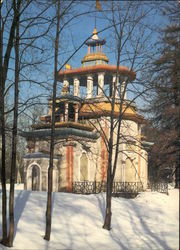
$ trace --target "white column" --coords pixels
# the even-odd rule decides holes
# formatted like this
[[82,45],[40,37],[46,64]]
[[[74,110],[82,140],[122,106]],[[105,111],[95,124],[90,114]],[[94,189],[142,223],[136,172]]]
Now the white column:
[[64,120],[63,114],[60,114],[60,122],[63,122]]
[[99,73],[98,74],[98,96],[104,96],[104,77],[105,73],[103,72]]
[[122,167],[122,182],[125,182],[125,162],[123,160]]
[[92,75],[88,75],[87,78],[87,94],[86,98],[91,98],[93,94],[93,79]]
[[73,106],[75,113],[75,121],[77,124],[78,120],[78,111],[79,107],[78,104],[76,104]]
[[64,119],[66,123],[68,120],[68,102],[65,102],[65,108],[64,106],[65,110],[65,119]]
[[120,98],[118,90],[119,86],[119,77],[118,75],[116,79],[116,75],[113,75],[112,88],[112,95],[113,97],[114,87],[115,85],[115,98]]
[[[121,86],[121,96],[124,95],[124,99],[126,99],[126,95],[125,86],[126,82],[124,81],[122,81]],[[125,94],[124,92],[125,90]]]
[[79,96],[79,83],[80,83],[78,78],[76,77],[74,77],[73,80],[73,95],[75,96]]
[[68,93],[69,91],[69,83],[67,79],[65,77],[63,80],[63,87],[61,93],[62,91],[62,94]]

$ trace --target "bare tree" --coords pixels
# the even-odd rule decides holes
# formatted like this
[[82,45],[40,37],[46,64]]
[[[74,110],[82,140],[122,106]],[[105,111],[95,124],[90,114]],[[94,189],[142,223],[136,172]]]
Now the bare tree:
[[[14,187],[16,176],[16,165],[17,143],[17,131],[18,111],[20,107],[18,103],[20,76],[22,81],[24,69],[33,66],[38,62],[39,64],[43,60],[35,58],[36,62],[23,62],[29,48],[31,48],[31,53],[34,48],[39,50],[38,46],[35,46],[35,41],[47,33],[49,27],[42,28],[42,33],[26,37],[26,33],[31,32],[34,25],[40,25],[40,20],[44,19],[43,14],[49,9],[49,5],[43,7],[43,10],[39,9],[36,18],[28,18],[24,13],[30,6],[33,1],[14,0],[12,3],[7,2],[3,3],[1,0],[0,7],[0,41],[1,39],[0,48],[0,108],[1,130],[2,144],[1,171],[2,193],[2,207],[3,235],[2,244],[12,247],[13,242],[14,230]],[[6,140],[6,133],[12,131],[12,137],[11,174],[10,194],[9,205],[9,219],[10,221],[8,238],[7,235],[7,215],[6,206],[7,202],[6,191],[6,147],[7,149]],[[5,98],[14,86],[14,102],[12,102],[12,108],[5,107]],[[10,114],[13,110],[13,128],[7,127],[5,123],[6,116]],[[10,83],[9,72],[14,70],[15,80]],[[9,66],[10,62],[15,64],[14,69]],[[11,27],[9,32],[5,31],[7,27]],[[15,59],[12,52],[14,46]],[[3,8],[3,16],[1,11]],[[23,20],[19,19],[23,16]],[[21,47],[21,54],[20,51],[20,45]],[[22,107],[26,104],[23,103]]]
[[53,95],[52,114],[52,118],[51,133],[50,152],[50,158],[48,172],[48,192],[47,199],[46,218],[46,229],[44,239],[49,241],[50,240],[51,228],[51,223],[52,203],[52,179],[53,169],[54,149],[54,141],[55,121],[55,112],[56,98],[57,78],[58,57],[59,41],[59,36],[60,16],[60,1],[61,0],[57,1],[57,18],[56,31],[55,46],[54,65],[54,76],[53,91]]
[[17,0],[17,2],[14,2],[14,7],[13,5],[15,15],[16,17],[16,25],[15,46],[15,79],[14,100],[14,116],[13,121],[12,142],[12,150],[11,169],[10,188],[9,209],[9,230],[8,241],[7,245],[11,248],[13,244],[14,230],[14,187],[16,176],[16,163],[17,133],[18,113],[18,106],[19,80],[19,32],[20,12],[20,8],[21,0]]
[[[8,70],[11,52],[13,45],[13,40],[15,35],[16,21],[16,15],[14,15],[12,21],[9,34],[8,41],[5,52],[4,57],[3,54],[3,40],[4,26],[7,18],[3,19],[2,18],[1,12],[3,3],[1,0],[0,5],[0,96],[0,108],[1,128],[2,146],[1,171],[2,193],[2,213],[3,229],[3,233],[2,244],[6,245],[7,243],[7,217],[6,219],[7,213],[7,208],[6,201],[7,203],[6,190],[6,178],[5,163],[6,159],[5,150],[6,139],[5,130],[5,116],[4,111],[5,113],[4,101],[5,85],[7,77]],[[9,15],[11,11],[10,10],[8,14],[7,12],[7,16]],[[14,1],[13,4],[15,3]]]
[[[108,135],[106,129],[102,126],[99,118],[95,118],[96,125],[94,125],[101,134],[107,150],[107,178],[106,201],[106,213],[103,228],[109,230],[111,229],[111,220],[112,212],[111,205],[113,184],[117,167],[119,154],[126,154],[126,157],[131,160],[126,151],[121,149],[121,144],[130,142],[131,140],[140,150],[141,146],[140,138],[130,133],[128,135],[124,135],[124,127],[128,132],[128,125],[125,120],[126,112],[128,109],[133,107],[134,101],[143,95],[148,89],[144,83],[140,78],[139,71],[143,70],[143,63],[149,54],[150,52],[150,47],[146,46],[151,33],[148,24],[144,21],[151,13],[153,9],[151,5],[145,6],[135,2],[127,2],[123,3],[115,2],[107,3],[109,11],[105,13],[106,20],[108,19],[113,28],[111,46],[111,50],[114,49],[116,56],[116,76],[112,84],[112,92],[111,96],[107,96],[107,92],[102,89],[104,95],[110,104],[111,108],[110,113],[106,113],[103,109],[102,111],[108,122]],[[119,76],[120,64],[126,64],[129,68],[129,72],[124,76]],[[126,93],[127,91],[133,94],[131,101],[126,99]],[[140,156],[139,150],[133,152]],[[112,44],[116,44],[116,48],[112,48]],[[139,115],[140,120],[144,119]]]

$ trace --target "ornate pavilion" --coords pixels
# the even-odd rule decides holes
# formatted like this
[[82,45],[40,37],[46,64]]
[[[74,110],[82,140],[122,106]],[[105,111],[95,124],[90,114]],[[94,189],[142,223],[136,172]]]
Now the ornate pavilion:
[[[66,65],[65,69],[58,72],[58,79],[63,85],[60,95],[56,97],[55,126],[55,147],[53,177],[53,191],[83,192],[81,187],[87,187],[93,183],[101,183],[106,182],[107,163],[108,153],[102,132],[102,130],[108,138],[109,133],[111,108],[111,99],[114,90],[115,92],[115,99],[114,116],[117,120],[119,113],[119,108],[121,100],[118,89],[113,90],[113,82],[117,81],[120,87],[120,92],[124,91],[124,83],[126,80],[133,81],[136,77],[136,73],[128,68],[123,66],[109,65],[109,59],[103,52],[104,39],[99,39],[96,29],[94,29],[93,34],[90,40],[86,42],[88,48],[88,52],[81,61],[82,67],[72,69],[70,65]],[[123,106],[123,119],[121,132],[126,139],[121,139],[115,178],[115,182],[126,184],[126,183],[141,184],[142,188],[146,190],[147,182],[147,153],[145,149],[145,142],[142,141],[141,131],[141,127],[144,121],[143,117],[138,114],[135,103],[128,100],[125,92]],[[41,122],[34,125],[31,132],[23,132],[23,136],[27,138],[27,153],[24,157],[25,190],[47,190],[48,182],[49,151],[50,145],[51,120],[52,108],[52,98],[49,101],[49,113],[40,117]],[[116,134],[116,128],[113,133]]]

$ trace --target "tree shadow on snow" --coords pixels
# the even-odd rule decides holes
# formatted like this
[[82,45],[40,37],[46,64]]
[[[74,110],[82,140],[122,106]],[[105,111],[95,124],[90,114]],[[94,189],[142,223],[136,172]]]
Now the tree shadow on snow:
[[101,193],[97,195],[96,196],[96,197],[98,204],[99,207],[102,215],[102,219],[104,222],[105,216],[105,211],[106,203],[105,196]]
[[[52,200],[51,198],[52,203],[51,218],[53,218],[54,207],[55,201],[55,192],[52,192]],[[45,243],[45,250],[48,250],[52,248],[49,246],[50,241],[46,241],[45,239],[42,239],[46,242]],[[50,238],[52,234],[52,232],[53,223],[51,220],[51,233]],[[44,227],[45,225],[44,231],[45,233],[46,227],[46,217],[45,220]],[[46,201],[46,207],[47,205],[47,199]],[[44,238],[45,235],[43,235],[43,238]]]
[[15,216],[13,217],[15,218],[14,223],[14,240],[15,238],[18,224],[21,217],[26,205],[26,203],[28,200],[31,192],[27,191],[22,191],[24,190],[20,191],[18,195],[15,200],[14,213]]
[[[136,217],[140,219],[140,224],[142,228],[141,230],[137,225],[137,222],[133,220],[133,214],[129,213],[130,218],[131,220],[132,228],[135,234],[140,236],[141,238],[140,239],[142,242],[144,248],[149,249],[156,249],[160,248],[168,250],[169,250],[173,249],[167,245],[165,241],[166,240],[161,239],[161,236],[156,233],[154,233],[150,227],[145,221],[143,218],[143,216],[140,211],[141,211],[141,206],[136,205],[133,201],[132,203],[129,203],[130,209],[129,211],[133,211]],[[157,211],[156,209],[156,212],[162,213],[162,211],[161,210]],[[154,212],[152,209],[152,217]],[[144,240],[141,236],[145,236]],[[142,235],[142,230],[144,233],[144,235]],[[163,228],[163,225],[162,226]]]
[[[106,203],[105,194],[103,195],[102,193],[97,195],[96,196],[98,203],[98,205],[100,209],[102,216],[102,228],[103,226],[103,225],[105,218]],[[119,238],[115,237],[114,233],[113,235],[112,228],[109,232],[109,236],[111,237],[113,241],[117,243],[119,245],[120,249],[126,250],[130,249],[128,248],[121,242]],[[123,229],[121,232],[121,237],[123,233]],[[123,235],[124,238],[127,238],[125,237],[127,236]],[[113,225],[112,226],[113,228]],[[128,241],[128,238],[127,239]]]

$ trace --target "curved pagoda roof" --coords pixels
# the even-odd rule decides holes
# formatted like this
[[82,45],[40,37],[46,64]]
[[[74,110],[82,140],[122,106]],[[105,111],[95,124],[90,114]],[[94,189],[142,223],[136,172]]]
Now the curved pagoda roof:
[[104,39],[99,39],[99,38],[95,40],[92,39],[88,40],[85,44],[89,46],[89,45],[93,47],[97,45],[98,44],[104,45],[106,42],[106,40]]
[[101,53],[103,52],[99,53],[95,52],[97,53],[86,54],[81,61],[82,65],[84,62],[92,61],[101,60],[106,62],[107,64],[109,61],[109,60],[107,56],[103,53]]
[[[100,135],[97,132],[93,131],[87,131],[79,129],[67,127],[63,127],[55,130],[54,135],[56,138],[65,139],[75,137],[75,138],[77,137],[82,138],[80,137],[87,138],[94,140],[98,139]],[[42,129],[40,130],[36,130],[25,132],[26,131],[21,132],[21,136],[31,139],[29,138],[49,138],[51,135],[51,129]]]
[[103,45],[107,42],[106,41],[105,39],[99,39],[97,29],[96,31],[96,27],[93,32],[93,34],[91,38],[92,39],[90,39],[85,43],[86,45],[94,47],[95,46],[98,44],[99,45]]
[[[110,116],[111,114],[112,107],[110,102],[108,101],[100,101],[102,102],[98,102],[88,103],[88,102],[83,104],[81,108],[80,107],[79,117],[98,118],[96,117],[106,116]],[[144,117],[136,112],[136,108],[135,107],[131,105],[128,108],[127,105],[129,104],[124,104],[122,107],[122,115],[124,120],[129,120],[141,123],[145,123],[145,121]],[[116,103],[115,101],[114,112],[114,117],[119,117],[120,113],[120,106],[117,101]]]

